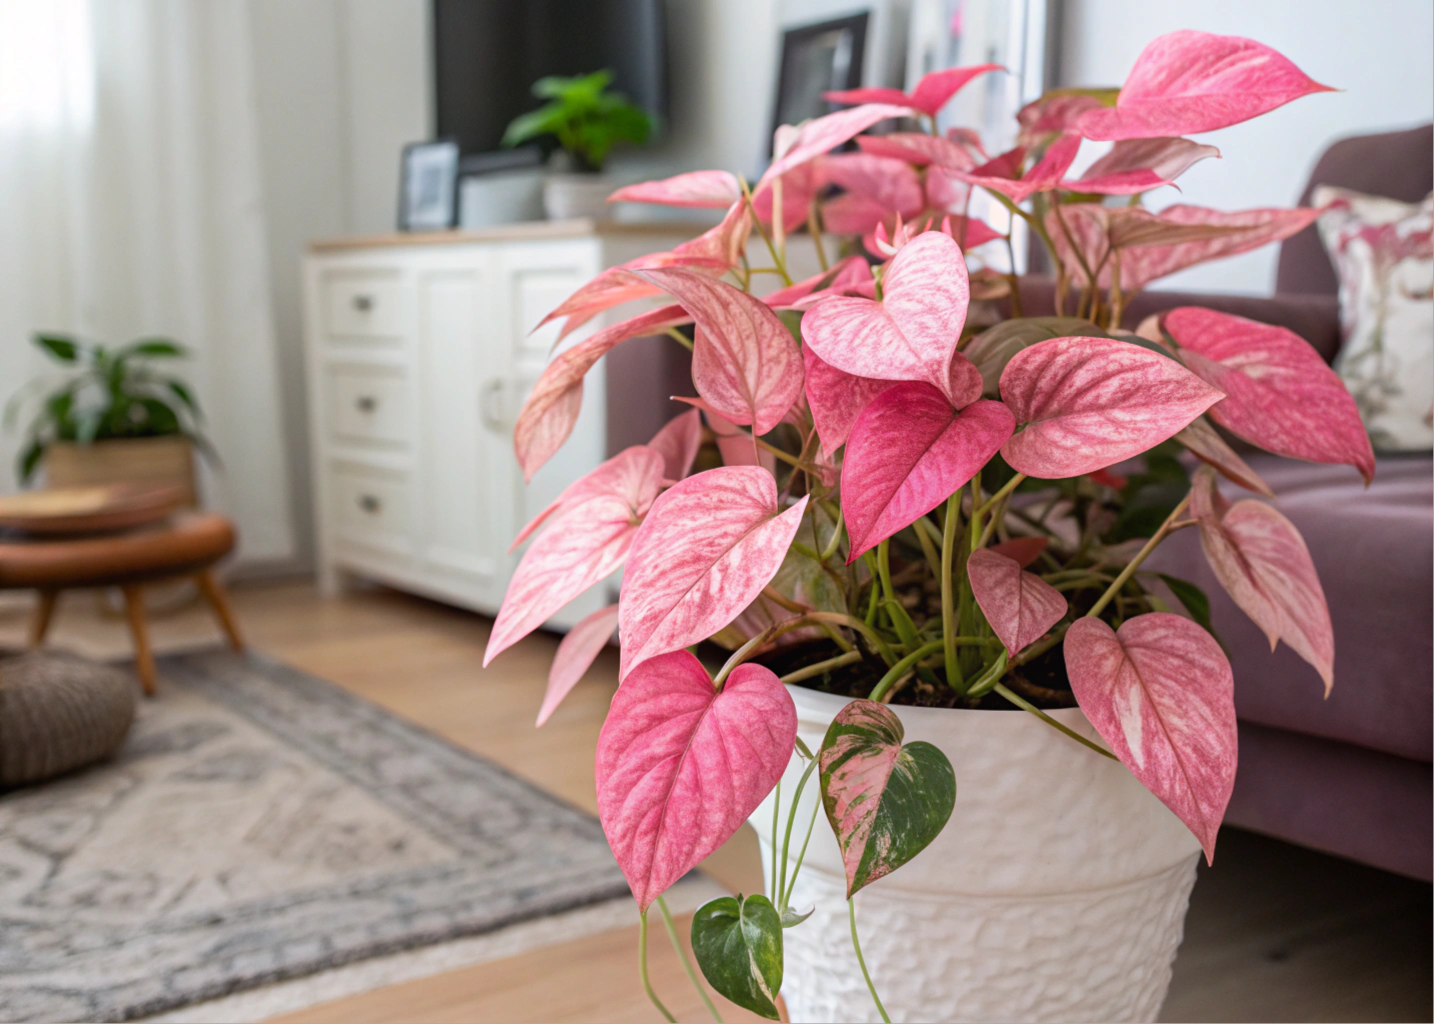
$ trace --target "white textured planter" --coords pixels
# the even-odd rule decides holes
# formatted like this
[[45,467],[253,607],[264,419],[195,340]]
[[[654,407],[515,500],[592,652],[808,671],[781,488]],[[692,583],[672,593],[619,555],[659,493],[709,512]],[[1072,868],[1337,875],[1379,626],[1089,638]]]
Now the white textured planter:
[[544,181],[543,199],[546,214],[550,220],[566,220],[582,218],[606,220],[611,218],[613,211],[606,198],[618,187],[610,177],[594,174],[553,174]]
[[[952,760],[957,780],[956,810],[938,838],[911,862],[857,894],[856,911],[864,956],[892,1021],[1152,1021],[1165,998],[1200,849],[1190,832],[1120,764],[1101,757],[1024,712],[897,708],[907,739],[933,742]],[[793,1022],[876,1021],[878,1017],[853,953],[844,901],[845,877],[836,840],[820,812],[791,903],[800,912],[816,906],[806,923],[785,931],[784,996]],[[847,700],[792,685],[802,739],[816,752],[832,718]],[[819,791],[815,772],[803,794],[788,858],[793,864]],[[766,872],[771,870],[772,797],[750,819],[761,838]],[[1078,708],[1052,712],[1063,724],[1094,739],[1094,731]],[[784,813],[804,766],[795,756],[782,782]]]

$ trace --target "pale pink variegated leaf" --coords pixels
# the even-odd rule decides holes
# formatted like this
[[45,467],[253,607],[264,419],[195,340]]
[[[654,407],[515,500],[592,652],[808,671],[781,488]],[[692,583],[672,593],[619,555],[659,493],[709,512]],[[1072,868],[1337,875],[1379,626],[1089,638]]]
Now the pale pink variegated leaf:
[[595,765],[598,812],[604,832],[641,910],[733,835],[776,784],[791,759],[798,723],[792,698],[770,670],[749,662],[735,668],[719,694],[696,656],[681,650],[649,659],[635,669],[618,690],[599,737]]
[[1334,639],[1328,605],[1308,548],[1294,524],[1271,505],[1250,498],[1230,504],[1216,487],[1213,471],[1204,468],[1196,474],[1190,508],[1191,516],[1198,521],[1205,558],[1232,599],[1263,630],[1273,649],[1281,639],[1319,672],[1327,697],[1333,684]]
[[559,334],[559,341],[600,313],[630,301],[659,294],[659,289],[627,272],[626,265],[607,269],[581,287],[540,321],[535,330],[557,319],[565,320]]
[[830,294],[841,294],[861,281],[871,279],[870,267],[862,257],[853,255],[843,258],[826,271],[769,293],[762,297],[765,303],[775,309],[800,309]]
[[1017,537],[1008,541],[992,545],[989,550],[1005,556],[1015,561],[1023,569],[1035,562],[1049,545],[1049,537]]
[[939,166],[968,171],[977,165],[967,149],[949,139],[918,132],[905,132],[882,135],[859,135],[855,141],[863,153],[897,159],[918,167],[934,164]]
[[802,390],[802,364],[800,347],[777,315],[759,299],[728,284],[689,270],[639,270],[644,277],[672,295],[693,317],[697,324],[693,356],[693,381],[699,393],[720,413],[737,424],[750,425],[759,436],[775,428]]
[[671,305],[638,315],[608,327],[562,352],[551,361],[537,380],[519,415],[514,431],[515,452],[526,480],[530,481],[539,468],[558,450],[570,434],[580,412],[584,377],[593,366],[616,345],[631,338],[657,333],[668,327],[688,323],[692,318],[679,306]]
[[677,246],[667,258],[640,257],[630,262],[629,267],[686,267],[694,269],[716,269],[717,274],[738,266],[751,230],[751,215],[744,200],[738,200],[731,205],[721,222],[696,238]]
[[885,272],[882,301],[853,297],[832,297],[814,306],[802,319],[803,339],[824,362],[853,375],[878,379],[927,381],[938,388],[959,408],[973,401],[981,391],[980,377],[968,360],[954,358],[969,302],[969,287],[965,262],[955,241],[941,232],[927,232],[916,237],[899,251]]
[[727,209],[742,198],[738,179],[728,171],[706,170],[686,173],[663,179],[626,186],[615,191],[608,198],[608,202],[635,202],[686,207]]
[[823,98],[831,103],[848,104],[886,104],[900,106],[911,106],[911,97],[900,89],[892,87],[860,87],[846,90],[828,90],[823,93]]
[[895,384],[869,403],[855,421],[846,444],[841,489],[847,529],[851,544],[849,562],[926,514],[967,483],[1011,435],[1015,423],[1010,412],[1000,401],[978,400],[957,411],[940,391],[920,381]]
[[1001,447],[1006,461],[1017,470],[1037,478],[1058,479],[1083,475],[1138,455],[1176,434],[1224,395],[1171,358],[1120,340],[1068,336],[1039,342],[1020,351],[1008,362],[1000,378],[1000,394],[1018,422],[1027,425]]
[[803,349],[805,369],[805,390],[815,426],[824,452],[831,456],[845,443],[858,416],[873,399],[898,383],[892,381],[856,376],[837,369],[824,361],[808,346]]
[[573,627],[559,644],[550,668],[546,692],[536,720],[536,727],[542,726],[585,674],[599,654],[613,638],[617,627],[618,605],[610,605],[591,613]]
[[1033,573],[1024,571],[1017,560],[993,549],[979,549],[970,554],[967,567],[972,593],[991,627],[1012,657],[1040,638],[1065,615],[1069,603],[1056,589]]
[[[780,176],[783,222],[786,232],[791,233],[806,224],[814,201],[826,184],[826,158],[816,158],[796,166]],[[777,192],[774,186],[777,178],[761,180],[753,193],[753,208],[763,225],[772,225]]]
[[[613,572],[622,564],[639,529],[639,512],[627,496],[599,495],[565,510],[565,514],[535,539],[524,554],[511,579],[485,649],[484,665],[543,623],[575,597]],[[644,449],[654,475],[662,472],[662,457],[650,449]],[[660,478],[652,481],[652,490],[660,483]]]
[[1115,104],[1118,88],[1094,89],[1052,90],[1023,107],[1016,116],[1021,129],[1016,141],[1018,145],[1028,147],[1036,145],[1056,135],[1074,130],[1077,119],[1087,111]]
[[1214,468],[1227,478],[1247,489],[1268,497],[1275,496],[1268,484],[1229,446],[1212,426],[1201,416],[1175,435],[1174,439],[1179,442],[1198,458]]
[[701,430],[700,413],[695,409],[670,419],[654,436],[647,446],[656,450],[663,456],[665,465],[664,474],[666,479],[676,481],[684,478],[690,471],[701,444]]
[[1087,111],[1077,120],[1076,129],[1087,138],[1100,141],[1179,136],[1215,130],[1245,121],[1310,93],[1333,90],[1312,80],[1280,53],[1253,40],[1182,29],[1156,38],[1142,51],[1119,93],[1115,107]]
[[1158,187],[1171,184],[1192,165],[1204,159],[1220,157],[1219,150],[1213,146],[1199,144],[1184,138],[1127,139],[1116,143],[1108,153],[1093,163],[1078,180],[1062,182],[1060,187],[1079,192],[1110,195],[1133,195]]
[[1116,631],[1096,617],[1082,617],[1068,630],[1063,641],[1066,669],[1079,706],[1109,747],[1143,785],[1171,809],[1200,841],[1208,860],[1212,861],[1217,833],[1232,791],[1237,763],[1237,736],[1231,667],[1219,645],[1210,634],[1190,620],[1170,613],[1150,613],[1130,618]]
[[994,64],[943,69],[925,74],[909,95],[893,88],[862,88],[822,93],[825,99],[838,103],[882,103],[909,106],[926,114],[934,116],[962,88],[976,77],[995,70],[1005,70],[1003,66]]
[[1277,454],[1316,462],[1352,465],[1369,483],[1376,466],[1369,438],[1356,405],[1340,378],[1329,368],[1311,345],[1288,329],[1198,307],[1181,307],[1165,314],[1163,327],[1180,347],[1180,357],[1192,370],[1226,394],[1209,414],[1220,425],[1253,444]]
[[724,466],[761,466],[775,475],[776,465],[775,455],[760,449],[753,442],[752,435],[716,411],[704,399],[679,396],[674,396],[674,400],[688,404],[700,410],[713,434]]
[[897,214],[910,218],[925,208],[926,200],[919,176],[911,166],[902,160],[861,152],[828,157],[824,162],[828,181],[846,190],[844,194],[827,201],[822,205],[822,222],[827,231],[837,234],[862,234],[872,229],[886,217]]
[[1062,178],[1074,160],[1081,142],[1079,135],[1069,133],[1059,136],[1049,145],[1041,159],[1029,170],[1022,174],[1020,170],[1026,154],[1025,149],[1018,147],[971,171],[951,171],[952,176],[1006,196],[1013,202],[1020,203],[1038,192],[1049,191],[1061,185]]
[[601,464],[595,469],[567,486],[556,499],[524,526],[509,547],[510,554],[545,522],[570,510],[595,497],[610,496],[627,500],[639,517],[645,513],[658,493],[663,471],[663,463],[653,463],[652,452],[662,455],[655,438],[653,444],[632,446]]
[[909,116],[911,110],[907,106],[882,103],[866,104],[813,119],[797,127],[794,135],[788,141],[785,153],[772,163],[761,177],[760,186],[808,161],[824,155],[882,120]]
[[806,496],[784,512],[779,506],[775,478],[765,469],[749,466],[728,466],[690,476],[662,494],[653,505],[637,534],[623,579],[620,624],[623,678],[644,660],[698,642],[730,623],[774,577],[800,524],[808,500]]

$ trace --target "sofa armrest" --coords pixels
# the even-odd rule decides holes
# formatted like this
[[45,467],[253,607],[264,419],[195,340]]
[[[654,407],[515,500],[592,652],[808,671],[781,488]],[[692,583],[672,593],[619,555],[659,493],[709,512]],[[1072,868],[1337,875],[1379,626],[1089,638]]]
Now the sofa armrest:
[[[1266,297],[1195,293],[1149,291],[1140,293],[1131,301],[1122,318],[1122,326],[1132,329],[1151,314],[1182,306],[1199,306],[1286,328],[1307,340],[1327,362],[1332,362],[1342,343],[1337,296],[1310,294],[1282,294]],[[1048,277],[1031,275],[1021,278],[1021,294],[1024,314],[1028,316],[1052,315],[1054,311],[1054,280]]]

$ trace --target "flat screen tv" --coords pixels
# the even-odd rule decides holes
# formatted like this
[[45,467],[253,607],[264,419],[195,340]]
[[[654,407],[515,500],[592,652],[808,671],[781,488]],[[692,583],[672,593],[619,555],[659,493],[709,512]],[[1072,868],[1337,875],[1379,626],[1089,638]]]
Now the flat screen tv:
[[667,69],[664,0],[432,0],[437,136],[455,139],[464,155],[498,151],[505,127],[515,117],[542,104],[529,91],[534,81],[546,75],[574,76],[609,68],[614,74],[614,88],[651,113],[663,118],[667,112]]

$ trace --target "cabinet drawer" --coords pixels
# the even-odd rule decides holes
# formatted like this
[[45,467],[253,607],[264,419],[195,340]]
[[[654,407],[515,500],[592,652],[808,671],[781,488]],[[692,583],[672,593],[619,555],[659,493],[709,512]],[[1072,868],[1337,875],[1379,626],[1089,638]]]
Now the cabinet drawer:
[[412,383],[404,372],[397,368],[343,364],[335,364],[328,367],[329,386],[326,397],[326,420],[331,437],[340,442],[365,442],[392,445],[407,445],[411,439]]
[[411,478],[403,471],[343,462],[332,464],[330,490],[334,516],[340,538],[351,543],[396,553],[407,553],[413,551]]
[[381,338],[398,339],[408,333],[409,321],[405,290],[398,272],[376,271],[334,271],[325,275],[322,284],[325,329],[333,338]]

